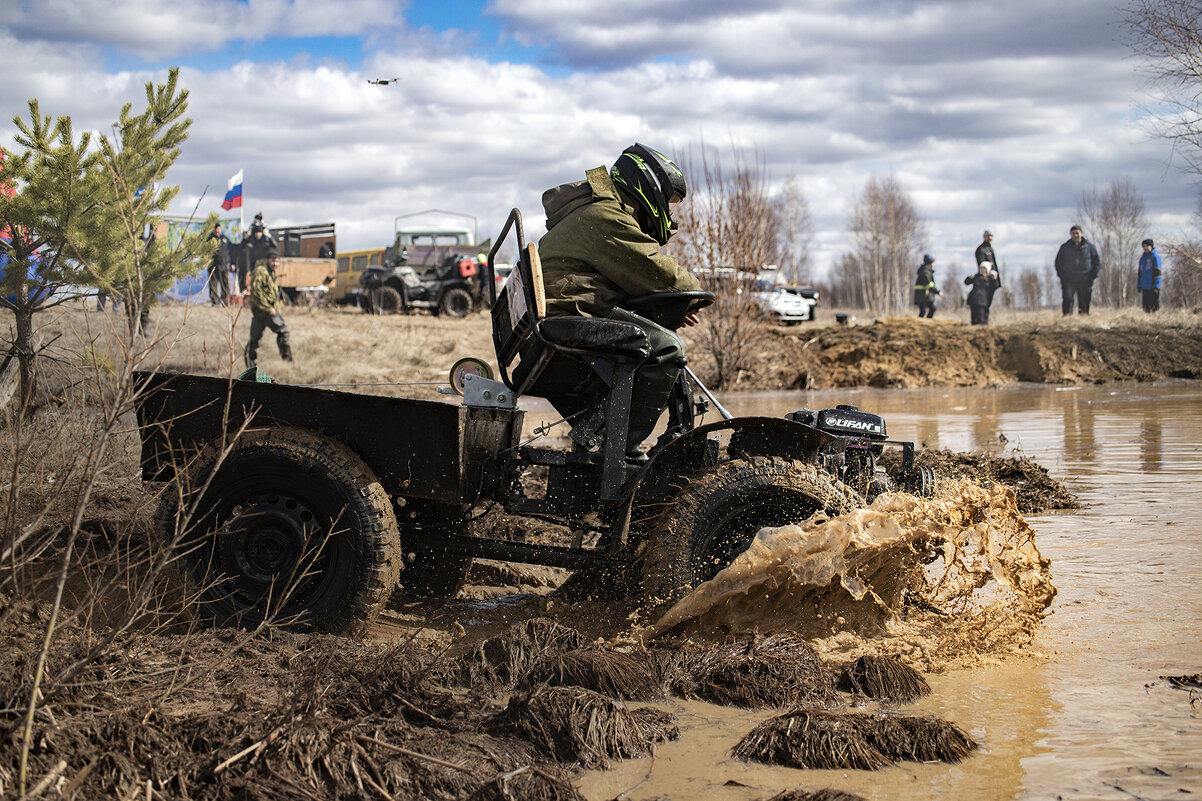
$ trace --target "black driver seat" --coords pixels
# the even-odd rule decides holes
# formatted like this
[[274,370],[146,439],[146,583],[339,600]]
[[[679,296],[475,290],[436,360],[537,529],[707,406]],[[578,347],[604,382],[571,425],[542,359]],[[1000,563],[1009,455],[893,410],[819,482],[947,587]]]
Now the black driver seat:
[[574,422],[570,437],[587,451],[602,444],[597,432],[605,429],[601,493],[602,499],[614,499],[626,475],[624,465],[634,371],[651,353],[647,333],[632,323],[611,319],[568,316],[547,318],[541,267],[535,243],[525,243],[519,210],[514,209],[488,260],[490,265],[511,224],[517,223],[519,254],[513,271],[499,294],[493,285],[494,301],[492,307],[493,341],[502,381],[519,396],[530,395],[547,398],[560,414]]

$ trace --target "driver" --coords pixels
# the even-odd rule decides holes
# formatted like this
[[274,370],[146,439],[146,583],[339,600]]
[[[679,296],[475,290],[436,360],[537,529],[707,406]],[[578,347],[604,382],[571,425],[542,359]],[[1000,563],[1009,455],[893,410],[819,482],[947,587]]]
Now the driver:
[[[676,333],[617,305],[624,299],[662,292],[699,290],[698,280],[661,249],[676,231],[670,208],[685,198],[687,189],[684,174],[670,158],[637,142],[623,151],[610,171],[601,166],[586,171],[585,180],[550,188],[542,196],[548,231],[539,242],[548,316],[574,315],[606,318],[634,323],[648,334],[652,354],[635,370],[627,448],[631,459],[647,458],[638,446],[649,435],[666,406],[669,394],[682,369],[684,345]],[[563,364],[547,368],[559,374],[542,379],[543,393],[559,408],[597,396],[598,386],[592,373]],[[698,320],[695,311],[686,316],[684,325],[695,325]]]

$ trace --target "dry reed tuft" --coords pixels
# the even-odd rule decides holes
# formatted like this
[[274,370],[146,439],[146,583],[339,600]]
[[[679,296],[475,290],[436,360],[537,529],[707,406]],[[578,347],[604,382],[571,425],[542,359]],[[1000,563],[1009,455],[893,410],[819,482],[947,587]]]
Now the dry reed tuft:
[[528,687],[538,684],[582,687],[619,700],[647,701],[662,697],[663,693],[656,668],[646,655],[638,655],[603,649],[583,649],[560,654],[549,654],[537,661],[524,676],[522,685]]
[[891,760],[877,748],[865,734],[858,720],[866,716],[818,710],[794,710],[759,724],[740,741],[731,752],[736,759],[804,769],[852,769],[875,770],[892,764]]
[[767,636],[755,635],[730,639],[712,646],[685,650],[674,668],[668,667],[670,689],[677,694],[714,703],[752,708],[800,706],[833,708],[845,705],[836,688],[836,676],[825,666],[814,647],[806,640],[793,632]]
[[625,705],[587,689],[575,687],[548,687],[544,685],[511,698],[507,708],[494,717],[492,727],[496,732],[520,737],[528,741],[539,751],[562,763],[578,762],[585,768],[608,768],[611,759],[646,757],[652,754],[656,743],[680,735],[666,713],[657,712],[653,715],[628,710]]
[[870,735],[875,745],[893,759],[922,762],[959,762],[980,746],[955,724],[930,716],[875,716]]
[[863,797],[855,794],[831,788],[822,788],[814,790],[806,790],[802,788],[783,791],[772,797],[766,801],[866,801]]
[[860,657],[841,674],[838,687],[842,691],[862,694],[873,699],[907,703],[929,694],[931,689],[924,677],[918,671],[904,663],[896,656],[867,654]]
[[474,687],[503,687],[515,685],[538,659],[580,648],[584,637],[577,631],[545,618],[533,618],[510,626],[501,634],[483,641],[470,653],[459,660],[459,679],[464,685]]
[[979,745],[952,723],[932,717],[912,717],[796,709],[761,723],[745,736],[732,751],[734,758],[806,769],[856,769],[875,770],[898,761],[941,762],[959,762]]
[[468,801],[585,801],[572,784],[561,777],[532,766],[524,766],[515,770],[499,774],[479,787],[468,797]]

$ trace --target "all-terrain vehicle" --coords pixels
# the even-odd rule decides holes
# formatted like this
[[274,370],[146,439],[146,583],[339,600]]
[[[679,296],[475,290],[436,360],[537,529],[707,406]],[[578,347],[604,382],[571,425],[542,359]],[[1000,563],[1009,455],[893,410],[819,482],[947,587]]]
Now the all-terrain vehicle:
[[474,256],[456,252],[447,256],[431,269],[418,270],[408,262],[406,251],[390,248],[385,251],[384,263],[379,266],[368,266],[360,276],[360,304],[368,313],[385,314],[408,313],[421,308],[437,314],[458,318],[464,317],[481,307],[485,297],[483,271]]
[[[526,243],[519,211],[513,210],[488,259],[513,232],[520,257],[500,293],[489,280],[497,379],[483,360],[460,360],[450,378],[463,397],[460,405],[183,374],[141,374],[147,386],[139,401],[143,475],[147,481],[179,480],[164,491],[156,520],[178,551],[201,614],[215,623],[252,626],[270,617],[294,628],[352,632],[366,626],[396,590],[411,596],[444,596],[458,592],[473,557],[601,571],[607,565],[637,565],[635,586],[650,607],[672,602],[731,562],[763,528],[851,510],[886,489],[933,492],[931,471],[914,467],[914,444],[888,441],[884,419],[849,406],[770,417],[731,417],[686,366],[671,396],[666,430],[642,460],[629,458],[626,440],[634,369],[650,353],[645,333],[638,326],[607,319],[547,317],[537,248]],[[539,394],[540,378],[559,360],[589,367],[604,390],[566,421],[571,448],[542,447],[522,439],[521,397]],[[521,517],[561,524],[561,543],[468,536],[464,523],[492,506]],[[683,292],[633,298],[625,305],[672,328],[689,312],[714,300],[710,292]],[[886,445],[902,448],[901,466],[888,476],[876,463]],[[711,405],[722,419],[703,423]]]

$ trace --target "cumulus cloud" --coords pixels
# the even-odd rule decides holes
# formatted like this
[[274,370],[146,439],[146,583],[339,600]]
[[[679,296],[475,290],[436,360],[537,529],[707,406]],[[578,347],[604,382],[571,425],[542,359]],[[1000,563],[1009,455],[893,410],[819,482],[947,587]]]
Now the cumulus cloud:
[[[0,44],[13,61],[29,66],[0,84],[0,106],[19,111],[28,97],[41,98],[44,112],[71,114],[79,127],[106,128],[124,101],[140,102],[144,81],[163,79],[172,60],[203,49],[220,50],[235,40],[343,35],[362,39],[362,62],[352,66],[316,52],[183,70],[182,82],[191,92],[192,135],[171,178],[182,186],[177,213],[215,209],[230,174],[244,167],[247,204],[276,224],[336,221],[342,248],[384,245],[397,214],[428,208],[458,209],[479,217],[483,236],[496,233],[512,205],[524,209],[532,236],[541,231],[540,195],[549,186],[581,178],[586,168],[611,162],[624,146],[638,140],[687,158],[737,147],[760,158],[776,182],[795,175],[815,210],[814,261],[824,268],[846,247],[847,206],[869,175],[894,174],[930,222],[930,247],[948,265],[959,252],[966,263],[984,227],[992,228],[1009,269],[1046,264],[1063,238],[1082,188],[1120,178],[1135,179],[1159,225],[1176,226],[1194,206],[1189,180],[1162,165],[1169,151],[1139,124],[1144,88],[1120,44],[1110,12],[1084,0],[1048,5],[1027,0],[1007,4],[824,0],[799,5],[782,0],[577,3],[569,0],[491,0],[486,13],[503,25],[502,43],[528,43],[530,64],[496,56],[466,17],[446,31],[406,25],[406,3],[354,0],[336,7],[310,0],[47,0],[37,4],[0,0]],[[104,53],[114,48],[152,61],[145,71],[111,71]],[[367,83],[380,76],[401,78],[386,87]],[[11,128],[0,131],[0,144],[11,142]]]
[[33,38],[66,43],[102,43],[149,60],[172,58],[192,52],[217,50],[234,40],[259,41],[270,36],[364,36],[379,27],[398,23],[396,4],[385,0],[340,0],[336,7],[318,0],[45,0],[22,3],[6,0],[1,5],[4,26],[18,38]]

